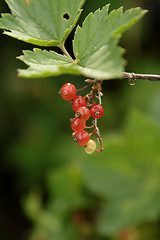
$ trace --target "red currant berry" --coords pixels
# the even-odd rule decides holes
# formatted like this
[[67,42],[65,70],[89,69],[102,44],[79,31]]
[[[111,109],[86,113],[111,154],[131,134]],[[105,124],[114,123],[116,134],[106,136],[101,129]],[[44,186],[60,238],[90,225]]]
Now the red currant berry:
[[98,118],[102,117],[102,116],[104,112],[103,108],[100,104],[96,104],[92,106],[90,110],[90,112],[93,118]]
[[75,97],[76,93],[76,87],[71,83],[68,83],[64,84],[60,90],[59,94],[60,93],[62,98],[67,101],[69,101],[73,99]]
[[86,106],[86,102],[85,98],[79,95],[78,95],[74,97],[73,100],[72,109],[76,112],[79,107]]
[[87,121],[90,117],[90,111],[87,107],[83,106],[84,107],[80,107],[78,108],[76,114],[74,115],[82,121]]
[[89,141],[90,137],[88,133],[89,132],[87,132],[84,130],[76,132],[74,134],[74,141],[78,143],[78,145],[83,146],[87,145],[88,141]]
[[74,119],[71,124],[71,126],[72,130],[76,132],[79,131],[83,130],[85,128],[86,124],[86,122],[84,121],[82,121],[78,118],[74,118]]

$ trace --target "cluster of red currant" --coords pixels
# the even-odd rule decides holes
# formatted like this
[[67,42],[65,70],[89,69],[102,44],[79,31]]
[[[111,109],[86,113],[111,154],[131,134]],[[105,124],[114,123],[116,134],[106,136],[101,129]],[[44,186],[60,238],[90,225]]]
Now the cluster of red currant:
[[[73,133],[74,141],[78,143],[78,145],[83,146],[84,146],[86,152],[89,154],[93,153],[95,150],[99,152],[103,150],[102,143],[97,125],[97,118],[100,118],[103,114],[104,110],[101,104],[95,104],[95,100],[100,96],[101,85],[98,81],[96,82],[93,80],[88,80],[90,84],[81,89],[77,90],[75,86],[71,83],[67,83],[63,85],[59,92],[64,100],[68,101],[72,104],[72,108],[75,113],[75,117],[71,119],[71,127],[74,132]],[[84,97],[80,95],[76,95],[77,93],[78,92],[82,90],[91,85],[93,85],[92,88],[91,92]],[[101,146],[101,150],[96,150],[96,143],[95,141],[90,139],[90,137],[94,134],[96,134],[97,139],[98,139]],[[90,128],[86,126],[86,122],[90,117],[91,115],[94,119],[93,124]],[[93,128],[94,129],[92,133],[89,134],[88,132],[83,129],[91,129]],[[97,97],[95,93],[97,89],[98,95]],[[90,104],[90,100],[92,97],[92,104]],[[87,107],[91,107],[90,109]]]

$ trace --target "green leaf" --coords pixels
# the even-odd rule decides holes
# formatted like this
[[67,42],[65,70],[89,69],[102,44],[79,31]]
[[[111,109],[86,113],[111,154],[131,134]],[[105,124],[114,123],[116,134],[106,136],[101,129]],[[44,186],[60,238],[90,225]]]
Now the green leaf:
[[79,66],[83,67],[83,72],[87,75],[93,78],[100,79],[121,78],[124,67],[124,62],[122,59],[122,54],[123,52],[120,48],[116,47],[118,40],[123,32],[129,28],[137,22],[147,11],[144,11],[139,8],[130,9],[124,13],[122,7],[117,10],[112,11],[108,16],[109,5],[107,5],[101,9],[97,10],[94,14],[90,13],[85,20],[82,27],[77,27],[73,44],[74,52],[76,58]]
[[105,151],[97,157],[97,155],[84,158],[80,160],[80,167],[84,176],[84,179],[89,190],[95,194],[103,200],[101,211],[98,222],[99,222],[98,230],[101,235],[112,235],[125,228],[136,225],[145,221],[152,221],[158,218],[160,211],[160,190],[159,192],[160,180],[159,176],[160,170],[160,133],[157,125],[145,116],[136,111],[133,111],[127,121],[127,125],[124,136],[117,136],[104,139]]
[[91,54],[85,61],[82,65],[80,60],[77,65],[77,66],[80,70],[82,75],[83,75],[89,78],[94,78],[98,80],[107,80],[115,78],[120,78],[124,75],[122,73],[124,69],[123,68],[125,62],[122,57],[122,55],[124,51],[125,50],[117,46],[118,38],[118,36],[114,37],[116,38],[111,38],[107,45],[102,46],[101,48]]
[[[64,215],[70,213],[75,210],[84,207],[86,204],[86,200],[83,194],[82,189],[83,184],[81,175],[80,174],[79,170],[72,166],[67,167],[59,168],[58,170],[50,172],[50,174],[48,174],[47,183],[51,201],[52,203],[54,200],[54,212],[56,212],[60,213]],[[63,207],[56,207],[60,204]]]
[[[70,74],[81,75],[81,74],[87,77],[96,77],[98,80],[100,76],[103,78],[108,77],[108,79],[113,77],[114,76],[115,68],[118,69],[120,68],[122,70],[119,64],[119,62],[124,61],[120,59],[122,58],[117,58],[117,61],[112,62],[108,61],[108,67],[110,67],[110,72],[102,72],[101,70],[101,66],[103,69],[103,64],[104,60],[110,57],[111,52],[112,48],[118,48],[114,44],[113,45],[114,41],[110,44],[110,49],[107,48],[107,46],[102,47],[93,57],[98,58],[99,68],[94,70],[90,67],[93,66],[95,61],[88,63],[88,67],[84,68],[77,64],[75,64],[67,57],[59,54],[53,51],[51,51],[41,50],[36,48],[32,51],[28,50],[23,51],[24,54],[17,58],[21,60],[29,66],[29,68],[25,70],[20,69],[17,74],[21,77],[25,77],[27,78],[55,76],[63,74]],[[115,51],[115,57],[119,54],[120,56],[121,51],[120,47],[119,51]],[[104,56],[100,56],[102,51],[106,53]],[[113,69],[113,73],[112,71],[111,69]],[[116,78],[116,73],[115,76]]]
[[58,46],[63,45],[67,37],[72,30],[76,24],[78,20],[82,10],[81,8],[86,0],[53,0],[55,1],[49,0],[6,0],[12,14],[2,14],[2,18],[0,20],[0,27],[9,31],[3,32],[8,35],[23,41],[41,46]]
[[52,51],[48,52],[35,49],[34,52],[28,51],[24,51],[24,56],[21,56],[20,59],[30,66],[27,70],[20,70],[19,75],[23,77],[38,77],[53,76],[63,74],[81,74],[89,78],[94,78],[100,80],[116,78],[121,78],[124,70],[125,61],[123,60],[122,55],[124,51],[123,49],[117,46],[121,33],[128,29],[130,27],[143,16],[147,12],[137,8],[129,10],[124,13],[122,12],[122,8],[111,12],[108,16],[108,12],[109,4],[101,10],[97,10],[94,14],[92,13],[87,17],[83,24],[82,28],[78,27],[76,31],[75,38],[73,43],[74,49],[74,53],[76,57],[75,65],[71,60]]
[[75,74],[80,74],[78,70],[73,63],[68,57],[61,55],[53,51],[52,51],[41,50],[36,48],[32,51],[28,51],[30,50],[23,51],[24,55],[17,57],[31,67],[26,70],[18,70],[18,72],[19,76],[24,77],[33,77],[31,78],[37,77],[56,76],[62,74],[68,74],[66,73]]
[[[109,4],[102,8],[102,9],[88,15],[83,24],[82,28],[77,27],[73,43],[74,53],[76,57],[75,64],[68,58],[52,51],[42,51],[35,48],[33,52],[29,51],[24,51],[24,56],[20,56],[19,59],[25,62],[30,67],[26,70],[19,70],[19,76],[26,77],[39,77],[54,76],[62,74],[81,74],[86,77],[101,80],[116,78],[121,78],[123,74],[125,62],[122,57],[124,50],[117,46],[121,34],[130,27],[143,16],[146,12],[139,8],[131,9],[123,13],[123,9],[121,8],[112,12],[108,15]],[[22,1],[18,0],[7,0],[8,4],[13,14],[4,14],[0,20],[0,27],[10,30],[7,34],[18,38],[25,41],[39,45],[48,46],[62,46],[66,38],[75,25],[78,20],[84,0],[77,0],[73,3],[64,0],[58,1],[54,1],[54,4],[48,0],[44,2],[35,0]],[[70,18],[68,20],[63,18],[63,13],[68,13]]]
[[41,194],[37,191],[37,193],[35,190],[34,192],[30,192],[28,195],[23,198],[22,203],[23,209],[26,215],[29,219],[35,223],[38,219],[41,214],[42,210],[43,212],[42,203],[42,198]]

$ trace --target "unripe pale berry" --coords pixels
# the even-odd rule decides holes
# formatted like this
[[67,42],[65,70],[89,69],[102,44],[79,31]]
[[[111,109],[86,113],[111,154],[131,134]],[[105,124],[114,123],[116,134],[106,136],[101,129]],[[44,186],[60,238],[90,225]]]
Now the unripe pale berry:
[[76,112],[79,107],[86,106],[86,102],[85,98],[79,95],[78,95],[74,97],[73,100],[72,107],[73,111],[75,111]]
[[74,141],[78,143],[78,145],[83,146],[87,145],[88,142],[90,137],[88,133],[89,132],[87,132],[84,130],[76,132],[74,134]]
[[75,97],[76,93],[76,87],[71,83],[67,83],[63,85],[59,92],[60,93],[62,98],[67,101],[70,101],[71,100]]
[[85,147],[85,149],[86,153],[91,154],[96,150],[96,142],[94,140],[90,139]]
[[82,121],[78,118],[74,118],[74,119],[71,124],[71,127],[74,132],[83,130],[85,128],[86,124],[86,122],[84,121]]
[[83,106],[78,108],[76,114],[74,115],[82,121],[87,121],[90,117],[90,111],[87,107]]
[[92,106],[90,110],[90,112],[93,118],[98,118],[102,117],[102,116],[104,112],[103,108],[100,104],[96,104]]

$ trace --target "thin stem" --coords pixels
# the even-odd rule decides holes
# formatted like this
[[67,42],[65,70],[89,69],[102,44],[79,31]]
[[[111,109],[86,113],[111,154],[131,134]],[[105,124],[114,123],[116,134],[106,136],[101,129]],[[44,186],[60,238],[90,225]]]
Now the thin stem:
[[139,74],[133,73],[123,72],[123,74],[124,78],[128,78],[130,80],[134,80],[139,79],[153,81],[160,81],[160,75],[146,74]]
[[86,129],[90,129],[94,128],[93,124],[92,126],[85,126]]
[[[100,152],[104,150],[102,143],[102,138],[100,137],[100,133],[99,129],[97,125],[97,118],[94,118],[93,125],[94,130],[92,134],[91,135],[91,136],[95,134],[97,139],[99,143],[101,148],[99,149],[101,150],[96,149],[96,152]],[[96,95],[95,94],[95,85],[93,85],[91,93],[92,101],[92,107],[94,104]],[[100,91],[98,91],[98,98],[101,104],[101,98]],[[94,84],[96,84],[95,82]]]
[[93,122],[94,128],[96,130],[94,130],[98,141],[100,145],[100,146],[101,147],[99,151],[97,148],[96,152],[102,152],[104,149],[102,143],[102,138],[100,136],[99,127],[98,129],[97,123],[97,119],[95,118]]
[[66,49],[64,45],[63,45],[59,46],[59,47],[65,55],[69,58],[70,58],[70,59],[74,64],[75,62],[73,58],[72,58]]
[[101,94],[101,92],[99,90],[98,93],[99,104],[102,105]]
[[95,97],[95,89],[93,87],[92,92],[92,105],[94,105]]
[[82,88],[77,90],[77,92],[82,91],[87,88],[91,86],[93,84],[91,83],[87,85]]

